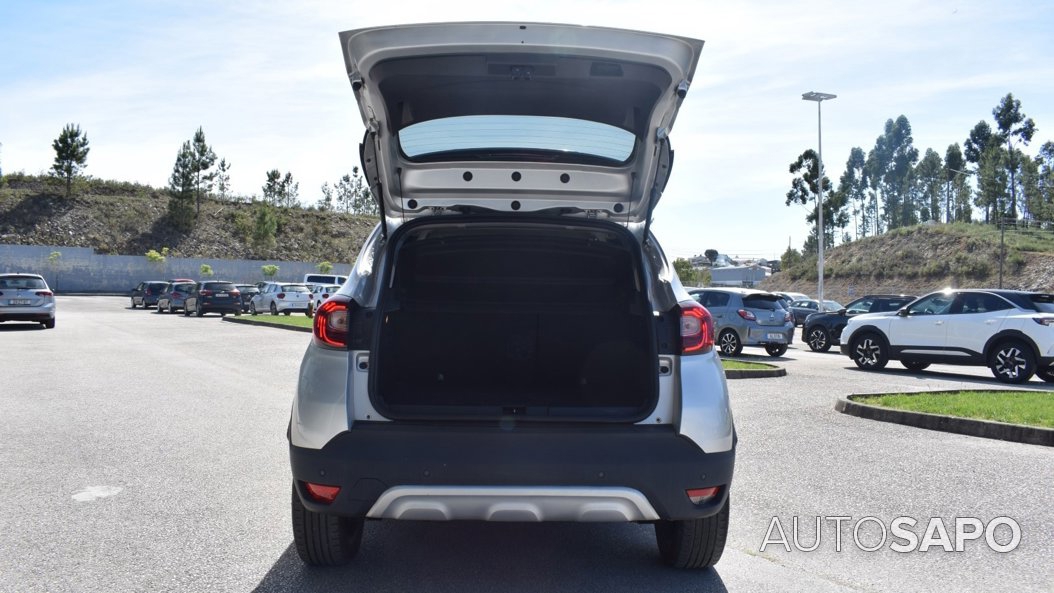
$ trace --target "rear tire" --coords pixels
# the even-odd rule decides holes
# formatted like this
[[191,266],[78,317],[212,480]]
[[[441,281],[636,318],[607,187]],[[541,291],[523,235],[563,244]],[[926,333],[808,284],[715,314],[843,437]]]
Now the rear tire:
[[270,311],[271,315],[276,316],[278,315],[278,311],[276,306],[274,302],[273,301],[270,305]]
[[721,355],[726,356],[738,356],[742,351],[743,346],[736,332],[731,329],[725,329],[719,334],[718,343]]
[[249,310],[250,310],[250,314],[254,316],[258,315],[258,312],[256,308],[255,303],[250,303]]
[[830,338],[826,329],[819,326],[810,328],[806,332],[806,340],[811,350],[815,352],[827,352],[831,346]]
[[197,317],[201,317],[204,315],[204,311],[200,308],[200,306],[196,304],[195,310],[195,314]]
[[786,353],[788,346],[783,344],[770,344],[765,346],[766,352],[772,357],[779,357]]
[[291,313],[292,312],[287,310],[287,311],[282,312],[285,314],[283,315],[289,316]]
[[901,364],[908,370],[917,372],[925,369],[929,367],[930,363],[923,362],[919,361],[903,360],[902,359]]
[[1029,346],[1017,340],[1009,340],[998,345],[992,351],[989,357],[989,366],[994,376],[1001,382],[1012,384],[1026,383],[1035,374],[1036,368],[1035,359]]
[[169,302],[168,307],[168,311],[170,314],[174,314],[176,313],[176,309],[175,308],[172,304],[173,303]]
[[853,360],[860,369],[867,370],[882,370],[888,362],[888,348],[878,333],[868,332],[854,338],[851,344],[850,353]]
[[134,299],[135,298],[131,299],[131,308],[133,309],[137,308],[137,305]]
[[41,322],[41,323],[44,329],[53,329],[55,326],[55,319],[52,319]]
[[727,500],[721,510],[715,515],[701,519],[677,521],[660,521],[655,523],[656,540],[659,548],[660,555],[665,563],[677,568],[708,568],[717,563],[721,558],[727,537],[730,500]]
[[304,563],[315,566],[338,566],[348,563],[357,553],[361,543],[363,528],[363,519],[353,519],[309,511],[302,503],[294,485],[292,492],[292,523],[295,547],[299,556]]

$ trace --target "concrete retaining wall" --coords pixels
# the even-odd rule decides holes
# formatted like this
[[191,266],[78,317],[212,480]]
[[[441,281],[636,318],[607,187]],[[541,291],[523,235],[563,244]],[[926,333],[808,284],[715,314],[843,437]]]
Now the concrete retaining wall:
[[[144,256],[107,255],[97,254],[90,248],[14,245],[0,244],[0,273],[27,272],[39,274],[45,277],[50,287],[60,293],[83,292],[127,292],[144,280],[161,280],[178,277],[199,279],[201,264],[209,264],[213,271],[213,279],[249,283],[265,279],[260,266],[272,264],[280,268],[275,280],[300,281],[306,273],[318,273],[317,262],[308,262],[182,258],[168,257],[163,265],[153,264]],[[352,264],[334,262],[332,274],[349,275]],[[61,254],[53,264],[48,259],[53,251]]]

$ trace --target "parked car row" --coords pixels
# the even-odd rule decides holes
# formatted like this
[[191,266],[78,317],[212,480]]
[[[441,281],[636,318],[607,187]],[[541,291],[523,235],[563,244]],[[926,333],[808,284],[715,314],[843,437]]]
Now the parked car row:
[[[200,316],[210,313],[241,315],[244,311],[255,315],[266,312],[274,315],[300,312],[311,316],[316,305],[341,288],[334,284],[313,284],[289,282],[260,282],[256,284],[238,284],[223,280],[210,280],[173,279],[165,281],[143,281],[131,291],[131,307],[156,308],[159,313],[173,313],[181,312],[186,316],[193,315]],[[328,275],[325,279],[334,278]]]
[[836,346],[863,370],[882,370],[890,360],[898,360],[906,369],[920,371],[935,363],[989,367],[996,378],[1005,383],[1024,383],[1034,376],[1054,383],[1054,294],[994,289],[947,289],[919,297],[903,294],[878,294],[862,296],[843,307],[834,301],[824,301],[824,312],[814,299],[790,299],[792,295],[737,288],[689,288],[691,296],[712,313],[717,346],[722,356],[739,356],[744,346],[761,346],[772,356],[782,356],[793,341],[797,309],[809,301],[817,307],[803,319],[801,339],[815,352],[825,352]]

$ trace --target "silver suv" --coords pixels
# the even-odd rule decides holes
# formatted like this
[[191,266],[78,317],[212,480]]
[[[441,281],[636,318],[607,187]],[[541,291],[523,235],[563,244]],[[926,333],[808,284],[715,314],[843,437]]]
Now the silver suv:
[[340,34],[348,75],[367,129],[361,148],[362,164],[383,220],[364,244],[347,283],[316,309],[312,342],[304,355],[288,433],[292,474],[292,523],[297,554],[309,565],[344,564],[358,551],[365,520],[591,521],[653,523],[661,558],[675,567],[707,567],[719,561],[726,539],[736,440],[725,377],[715,350],[711,315],[685,292],[648,226],[669,174],[672,154],[668,133],[693,75],[703,42],[686,38],[619,30],[545,24],[464,23],[418,25],[351,31]]
[[793,340],[795,326],[792,314],[784,308],[779,295],[758,290],[730,288],[693,289],[690,296],[709,310],[714,320],[718,346],[722,355],[735,356],[741,354],[743,346],[762,346],[770,356],[776,357],[784,355]]

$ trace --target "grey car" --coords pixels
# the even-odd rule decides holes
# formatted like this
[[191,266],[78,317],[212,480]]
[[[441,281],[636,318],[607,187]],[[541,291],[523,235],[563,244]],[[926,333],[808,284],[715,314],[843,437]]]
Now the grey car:
[[55,301],[54,294],[50,289],[42,276],[35,274],[12,273],[8,274],[0,274],[0,322],[11,321],[39,322],[45,329],[51,329],[55,327]]
[[692,297],[710,311],[714,321],[717,344],[723,356],[738,356],[744,346],[763,346],[769,355],[775,357],[782,356],[793,341],[795,325],[791,313],[783,308],[778,295],[758,290],[730,288],[707,288],[690,291]]

